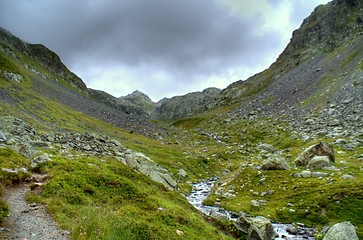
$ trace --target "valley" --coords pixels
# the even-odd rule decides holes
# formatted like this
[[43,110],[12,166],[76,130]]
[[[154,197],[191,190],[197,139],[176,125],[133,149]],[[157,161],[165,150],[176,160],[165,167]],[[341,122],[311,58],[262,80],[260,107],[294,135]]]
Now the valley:
[[[154,102],[140,91],[118,98],[98,90],[88,89],[81,79],[67,69],[56,54],[43,45],[26,43],[4,29],[0,29],[0,185],[3,197],[0,202],[0,238],[11,239],[15,231],[4,222],[12,207],[6,200],[7,193],[16,190],[21,183],[31,190],[24,196],[28,204],[43,206],[70,239],[275,239],[264,231],[273,223],[292,224],[291,232],[302,226],[315,229],[314,239],[329,240],[331,226],[340,223],[346,227],[341,231],[351,239],[363,239],[363,1],[336,0],[316,9],[293,34],[290,43],[271,67],[245,80],[240,80],[223,89],[210,88],[203,91]],[[232,222],[222,214],[206,215],[194,208],[187,198],[197,183],[212,179],[214,183],[203,203],[206,208],[226,210],[238,220]],[[37,239],[30,231],[18,233],[27,239]]]

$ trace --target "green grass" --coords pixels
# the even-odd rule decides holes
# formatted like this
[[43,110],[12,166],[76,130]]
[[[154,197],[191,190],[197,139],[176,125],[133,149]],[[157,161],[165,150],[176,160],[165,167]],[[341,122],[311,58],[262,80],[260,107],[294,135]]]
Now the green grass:
[[[27,200],[39,201],[48,205],[50,210],[62,227],[71,230],[72,239],[230,239],[206,222],[197,211],[187,203],[186,199],[182,198],[177,192],[169,191],[163,186],[152,181],[147,177],[136,172],[113,158],[80,157],[74,160],[68,160],[57,158],[50,162],[41,164],[40,171],[45,172],[53,176],[40,196],[29,195]],[[183,231],[183,235],[177,235],[176,230]]]

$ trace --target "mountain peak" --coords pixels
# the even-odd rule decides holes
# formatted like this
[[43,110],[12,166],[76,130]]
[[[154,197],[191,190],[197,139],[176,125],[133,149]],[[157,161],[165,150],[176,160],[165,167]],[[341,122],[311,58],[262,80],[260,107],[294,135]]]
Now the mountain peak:
[[134,103],[136,102],[134,101],[145,101],[151,103],[153,103],[149,96],[142,92],[138,90],[136,90],[132,92],[132,93],[125,96],[120,97],[119,99],[125,99],[130,101]]

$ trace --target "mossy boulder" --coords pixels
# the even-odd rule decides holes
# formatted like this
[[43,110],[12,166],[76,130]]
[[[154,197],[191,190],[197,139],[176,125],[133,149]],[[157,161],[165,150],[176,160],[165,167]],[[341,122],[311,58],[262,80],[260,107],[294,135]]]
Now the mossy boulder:
[[284,158],[275,156],[270,158],[269,158],[264,161],[261,166],[261,169],[264,170],[288,170],[292,169],[290,167]]

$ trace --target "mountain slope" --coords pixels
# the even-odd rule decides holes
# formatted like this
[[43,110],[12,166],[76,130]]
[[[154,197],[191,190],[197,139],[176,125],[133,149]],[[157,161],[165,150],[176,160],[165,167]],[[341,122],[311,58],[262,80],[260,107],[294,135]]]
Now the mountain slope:
[[[45,47],[41,45],[28,44],[17,38],[6,31],[0,30],[0,49],[1,55],[2,73],[1,99],[6,101],[17,108],[16,103],[23,102],[23,109],[34,115],[36,111],[32,108],[36,107],[27,102],[21,101],[20,96],[22,94],[41,96],[52,101],[55,101],[70,108],[88,115],[116,125],[131,131],[150,136],[156,137],[165,132],[162,128],[138,116],[131,116],[127,107],[118,102],[117,99],[109,95],[107,99],[104,94],[99,97],[100,92],[88,89],[81,79],[67,69],[56,54]],[[21,78],[21,80],[17,81],[17,78]],[[109,104],[111,100],[114,104]]]
[[[350,1],[333,1],[326,5],[317,7],[314,11],[293,34],[291,41],[275,63],[268,69],[263,72],[252,77],[246,81],[234,83],[222,92],[222,99],[225,103],[230,102],[237,102],[242,104],[239,108],[241,112],[247,113],[255,108],[259,108],[263,111],[279,113],[283,110],[290,112],[291,108],[297,108],[308,111],[321,108],[327,102],[344,100],[350,96],[353,100],[352,105],[358,105],[362,103],[362,82],[363,34],[363,1],[358,0]],[[304,111],[296,111],[301,113]]]

